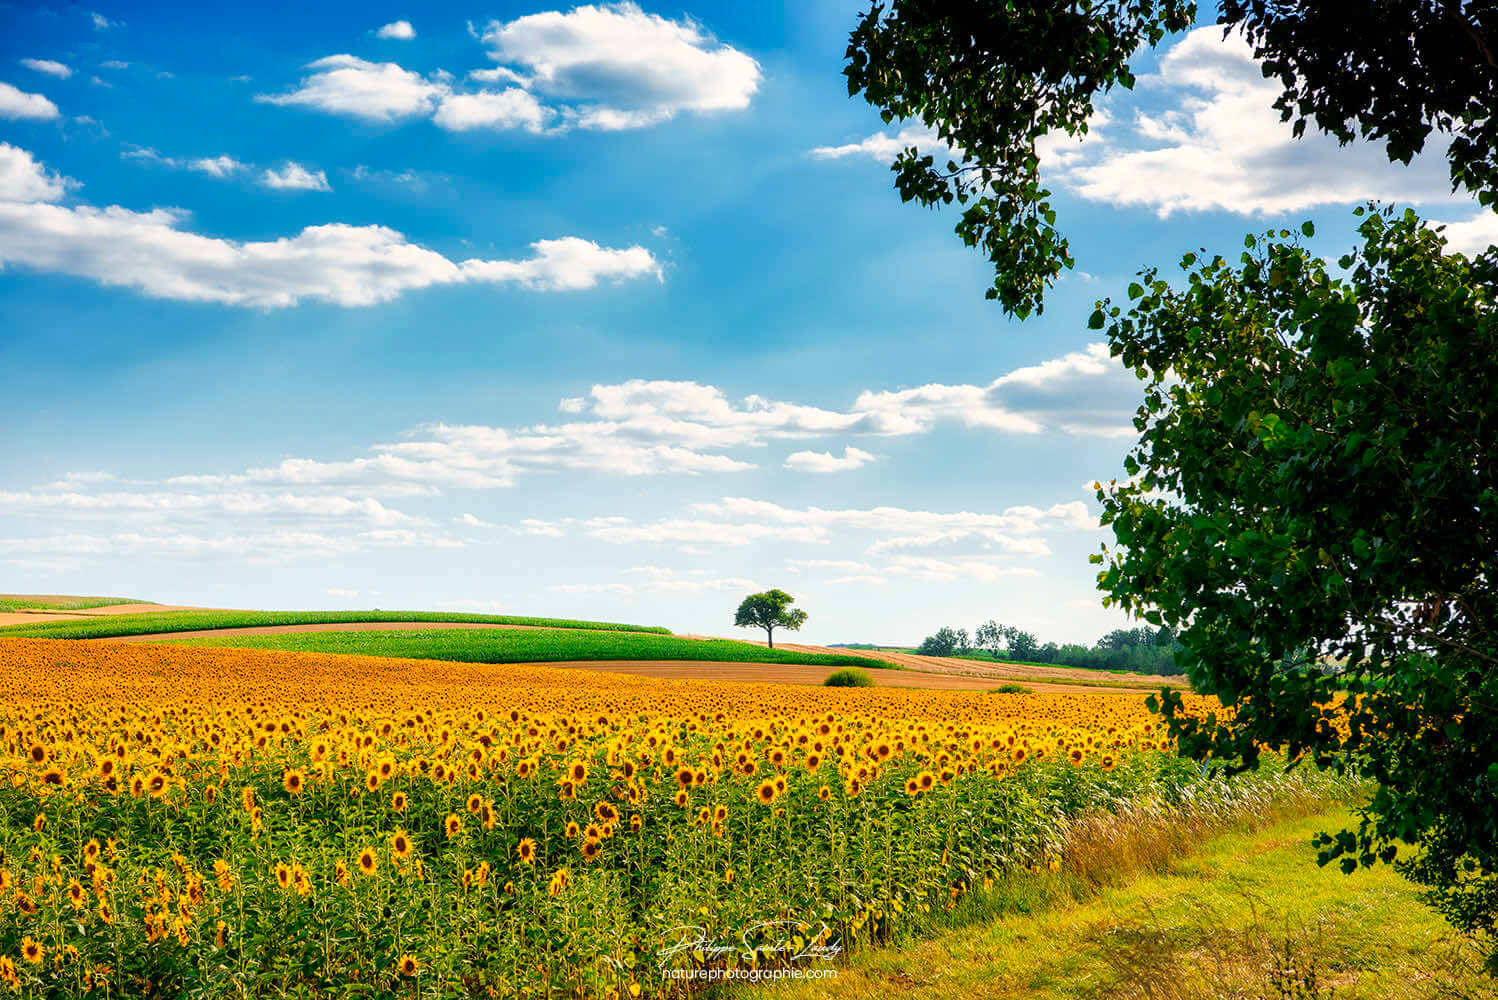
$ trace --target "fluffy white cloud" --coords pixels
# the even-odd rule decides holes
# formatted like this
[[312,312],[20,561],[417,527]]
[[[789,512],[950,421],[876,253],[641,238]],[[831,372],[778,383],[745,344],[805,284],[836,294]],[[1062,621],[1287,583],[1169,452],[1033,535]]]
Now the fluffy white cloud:
[[1470,254],[1482,253],[1498,242],[1498,212],[1483,208],[1468,220],[1440,223],[1433,223],[1433,225],[1444,225],[1444,235],[1447,240],[1449,250]]
[[[1151,208],[1163,217],[1179,211],[1223,211],[1246,215],[1272,215],[1301,212],[1322,205],[1351,204],[1373,199],[1430,204],[1452,204],[1443,144],[1438,140],[1408,167],[1390,163],[1381,143],[1356,142],[1344,146],[1311,128],[1299,141],[1272,106],[1281,91],[1274,81],[1264,79],[1247,43],[1237,34],[1224,39],[1220,28],[1209,26],[1193,30],[1163,53],[1157,73],[1141,77],[1134,91],[1110,97],[1094,116],[1088,136],[1077,141],[1060,132],[1037,143],[1044,179],[1092,201]],[[887,164],[908,144],[939,156],[945,151],[930,131],[912,126],[895,135],[876,133],[857,143],[815,148],[811,155],[824,159],[867,157]]]
[[111,19],[97,12],[90,12],[91,23],[96,30],[107,30],[112,28],[121,26],[123,22]]
[[302,80],[298,88],[288,93],[257,95],[256,100],[271,104],[304,106],[325,112],[375,121],[387,122],[418,115],[429,115],[449,89],[444,83],[427,79],[394,63],[374,63],[346,54],[338,54],[313,61],[306,68],[316,71]]
[[0,202],[53,202],[61,199],[75,182],[48,172],[28,151],[0,141]]
[[454,518],[455,522],[468,527],[483,528],[493,528],[497,526],[481,519],[470,513],[465,513]]
[[72,68],[58,61],[44,59],[24,58],[18,61],[24,66],[35,71],[61,79],[66,79],[73,74]]
[[591,289],[601,281],[661,276],[660,265],[644,247],[613,249],[576,237],[536,241],[530,257],[517,260],[469,260],[458,262],[407,241],[399,232],[377,225],[358,226],[336,223],[307,227],[294,237],[262,242],[239,242],[195,234],[182,229],[183,212],[160,208],[141,213],[120,207],[65,206],[56,204],[62,180],[48,177],[28,152],[6,145],[0,155],[4,189],[21,194],[0,202],[0,263],[89,278],[110,285],[134,288],[153,297],[263,308],[287,307],[309,299],[344,306],[362,306],[388,301],[407,291],[435,285],[474,282],[511,284],[538,291]]
[[416,38],[416,32],[408,20],[398,20],[384,25],[376,32],[376,36],[381,39],[404,40],[410,40]]
[[24,92],[10,84],[0,81],[0,118],[17,119],[49,120],[59,117],[59,111],[56,105],[43,95]]
[[818,473],[830,473],[855,469],[875,460],[875,456],[870,453],[851,446],[845,446],[844,454],[840,457],[828,452],[801,451],[790,454],[785,461],[785,467],[799,471]]
[[331,190],[323,170],[319,170],[314,172],[294,162],[287,162],[281,170],[268,169],[263,172],[260,183],[265,187],[280,190],[309,190],[326,192]]
[[759,86],[761,71],[755,59],[730,46],[717,43],[700,25],[688,19],[674,21],[648,13],[632,3],[579,6],[570,12],[548,11],[488,25],[481,37],[496,62],[524,68],[530,89],[568,103],[563,114],[580,127],[607,130],[637,128],[668,120],[684,110],[701,112],[745,109]]
[[531,93],[519,88],[512,88],[502,91],[482,91],[471,94],[451,94],[443,98],[433,118],[435,124],[450,131],[468,131],[482,128],[495,129],[508,129],[521,128],[533,133],[543,132],[556,113],[553,109],[545,107]]

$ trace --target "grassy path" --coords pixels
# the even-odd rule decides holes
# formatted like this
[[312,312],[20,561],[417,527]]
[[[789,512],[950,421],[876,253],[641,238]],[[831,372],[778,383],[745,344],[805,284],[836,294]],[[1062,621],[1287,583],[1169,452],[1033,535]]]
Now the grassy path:
[[[1477,951],[1418,901],[1415,889],[1386,867],[1345,876],[1334,868],[1317,868],[1309,837],[1350,819],[1344,811],[1279,821],[1254,832],[1236,832],[1209,838],[1200,849],[1087,900],[1010,913],[909,947],[859,953],[835,980],[735,987],[728,997],[882,1000],[886,998],[1018,1000],[1203,1000],[1295,997],[1307,1000],[1454,1000],[1498,997],[1498,982],[1481,974]],[[1276,986],[1276,972],[1301,990]]]

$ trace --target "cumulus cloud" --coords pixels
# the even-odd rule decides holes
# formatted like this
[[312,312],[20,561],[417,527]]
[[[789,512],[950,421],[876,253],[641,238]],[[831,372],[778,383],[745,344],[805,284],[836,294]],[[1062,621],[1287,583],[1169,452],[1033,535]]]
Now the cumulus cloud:
[[566,103],[564,113],[580,127],[607,130],[638,128],[668,120],[683,111],[705,112],[746,109],[761,80],[761,68],[751,56],[716,40],[691,19],[675,21],[647,13],[633,3],[580,6],[569,12],[551,11],[524,16],[508,22],[491,22],[481,35],[495,61],[526,72],[530,89]]
[[0,81],[0,118],[16,119],[47,120],[58,118],[60,113],[56,105],[43,95],[24,92],[10,84]]
[[0,264],[88,278],[109,285],[132,288],[152,297],[260,308],[288,307],[307,300],[343,306],[364,306],[389,301],[407,291],[443,284],[472,283],[509,284],[537,291],[582,290],[606,282],[661,275],[660,265],[644,246],[614,249],[575,236],[533,242],[530,257],[514,260],[472,259],[458,262],[407,241],[401,233],[384,226],[334,223],[306,227],[296,236],[261,242],[241,242],[199,235],[184,229],[185,213],[164,207],[141,213],[121,207],[66,206],[56,203],[66,181],[48,176],[27,151],[5,147],[5,187],[22,193],[0,203]]
[[484,528],[493,528],[497,526],[481,519],[470,513],[465,513],[453,519],[454,521],[467,527]]
[[44,59],[24,58],[19,60],[20,64],[34,71],[65,80],[73,74],[72,68],[58,61]]
[[294,162],[287,162],[280,170],[268,169],[263,172],[260,183],[265,187],[278,190],[307,190],[327,192],[331,190],[323,170],[312,171]]
[[[491,23],[481,33],[470,25],[471,34],[481,39],[498,66],[468,71],[466,79],[478,84],[505,85],[500,89],[464,89],[454,85],[454,75],[442,70],[423,76],[392,62],[375,63],[347,54],[332,55],[307,64],[308,73],[293,90],[257,96],[257,100],[380,122],[428,116],[440,128],[457,131],[521,129],[535,134],[564,132],[570,129],[617,130],[640,128],[667,121],[681,113],[743,110],[758,88],[762,72],[753,57],[719,42],[691,19],[676,21],[646,13],[633,3],[580,6],[569,12],[549,11]],[[379,30],[380,37],[411,38],[415,32],[402,20]]]
[[790,454],[785,461],[785,467],[799,471],[818,473],[828,473],[855,469],[875,460],[875,456],[863,450],[850,446],[845,446],[844,454],[840,457],[828,452],[800,451]]
[[377,38],[396,40],[413,40],[416,36],[416,32],[408,20],[397,20],[381,27],[376,33]]
[[1444,225],[1444,235],[1448,243],[1448,250],[1472,255],[1482,253],[1498,242],[1498,213],[1487,209],[1481,209],[1471,219],[1433,224]]
[[76,182],[49,172],[26,150],[0,141],[0,202],[52,202],[60,200]]
[[257,95],[256,101],[278,105],[303,106],[329,113],[382,122],[432,113],[439,100],[450,91],[445,83],[425,78],[394,63],[373,63],[345,53],[315,60],[306,67],[314,72],[302,80],[298,88],[287,93]]
[[542,133],[556,114],[554,110],[544,106],[531,93],[519,88],[511,88],[503,91],[483,91],[471,94],[451,94],[444,97],[433,117],[434,123],[448,131],[469,131],[482,128],[502,130],[520,128],[533,133]]
[[[1163,218],[1180,211],[1221,211],[1244,215],[1275,215],[1300,212],[1319,206],[1358,203],[1372,199],[1428,204],[1452,202],[1451,185],[1440,141],[1408,167],[1390,163],[1382,144],[1357,141],[1345,146],[1311,128],[1299,141],[1272,106],[1280,92],[1278,84],[1263,77],[1248,45],[1239,34],[1224,39],[1219,27],[1207,26],[1192,31],[1163,52],[1157,73],[1140,77],[1133,92],[1108,98],[1094,117],[1088,135],[1076,140],[1060,132],[1037,142],[1044,180],[1089,200],[1150,208]],[[929,131],[913,126],[893,135],[880,131],[859,142],[815,148],[811,155],[822,160],[864,156],[887,164],[909,144],[940,157],[945,150]]]

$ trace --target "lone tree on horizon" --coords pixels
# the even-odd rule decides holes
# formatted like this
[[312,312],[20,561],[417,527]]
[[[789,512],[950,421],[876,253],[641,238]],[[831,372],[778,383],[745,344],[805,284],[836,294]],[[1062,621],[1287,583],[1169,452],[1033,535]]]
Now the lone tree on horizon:
[[791,607],[795,599],[783,590],[773,589],[762,593],[751,594],[742,601],[737,610],[734,624],[739,627],[753,627],[766,629],[768,648],[773,649],[773,630],[778,627],[794,631],[799,629],[808,617],[805,611]]

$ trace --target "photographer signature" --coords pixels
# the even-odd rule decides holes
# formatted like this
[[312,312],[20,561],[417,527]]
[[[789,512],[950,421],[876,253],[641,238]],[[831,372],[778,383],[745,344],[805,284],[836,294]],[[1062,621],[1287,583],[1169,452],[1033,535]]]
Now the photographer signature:
[[[807,924],[797,921],[760,921],[742,929],[737,940],[709,940],[706,927],[687,925],[672,929],[677,939],[657,952],[662,959],[685,953],[702,952],[704,959],[709,960],[737,953],[746,961],[752,961],[755,955],[779,954],[792,963],[810,959],[833,961],[842,951],[841,941],[829,940],[829,928],[823,923],[817,932],[807,935]],[[799,937],[803,942],[797,946],[794,940]]]

